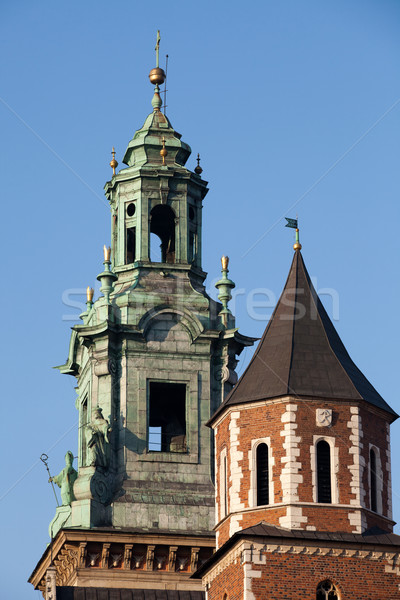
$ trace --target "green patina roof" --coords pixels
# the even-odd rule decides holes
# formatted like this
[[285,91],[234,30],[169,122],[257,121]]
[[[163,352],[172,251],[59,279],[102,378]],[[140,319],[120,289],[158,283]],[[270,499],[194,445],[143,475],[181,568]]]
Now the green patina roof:
[[165,146],[168,152],[165,163],[169,165],[175,164],[184,166],[192,152],[190,146],[181,140],[181,135],[174,130],[168,118],[160,110],[154,110],[146,119],[142,128],[137,131],[129,143],[123,159],[123,162],[130,167],[135,166],[140,166],[148,164],[162,165],[162,159],[160,152],[162,145],[162,139],[165,138]]

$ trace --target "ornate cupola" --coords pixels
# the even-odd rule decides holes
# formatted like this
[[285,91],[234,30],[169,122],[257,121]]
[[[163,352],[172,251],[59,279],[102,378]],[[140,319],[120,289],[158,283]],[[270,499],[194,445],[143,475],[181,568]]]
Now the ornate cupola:
[[239,381],[209,422],[216,434],[217,479],[216,500],[218,545],[224,544],[235,532],[263,521],[278,527],[316,531],[339,531],[360,534],[374,526],[384,531],[392,531],[390,452],[389,425],[398,417],[352,361],[313,287],[301,254],[298,240],[294,246],[295,252],[285,287],[252,360]]

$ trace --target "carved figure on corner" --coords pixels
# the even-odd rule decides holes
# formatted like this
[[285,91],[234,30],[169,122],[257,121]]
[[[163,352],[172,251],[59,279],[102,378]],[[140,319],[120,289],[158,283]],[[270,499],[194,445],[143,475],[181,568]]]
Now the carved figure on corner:
[[77,478],[78,474],[72,465],[74,457],[72,452],[68,451],[65,456],[65,461],[66,465],[64,469],[56,476],[49,478],[49,482],[54,482],[57,486],[61,488],[61,495],[62,505],[70,505],[72,501],[76,500],[73,491],[73,487],[74,483]]
[[111,431],[111,428],[108,421],[103,416],[101,408],[97,407],[94,412],[93,421],[87,425],[86,436],[87,434],[87,441],[89,465],[106,469],[109,465],[110,459],[110,440],[109,435]]

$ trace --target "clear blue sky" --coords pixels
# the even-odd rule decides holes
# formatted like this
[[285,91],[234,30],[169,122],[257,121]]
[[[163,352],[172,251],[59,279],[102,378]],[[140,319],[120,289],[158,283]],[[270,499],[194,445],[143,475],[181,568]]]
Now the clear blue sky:
[[[37,457],[47,452],[53,474],[62,468],[65,451],[77,449],[74,380],[51,369],[66,359],[73,316],[80,310],[66,304],[83,301],[82,289],[94,284],[102,266],[102,245],[109,242],[110,218],[102,187],[110,177],[110,149],[115,145],[119,163],[129,141],[150,111],[152,92],[147,73],[154,65],[155,31],[161,28],[161,55],[170,54],[167,115],[193,151],[188,167],[194,168],[196,152],[201,152],[204,177],[211,185],[204,203],[204,266],[211,284],[219,274],[221,254],[231,256],[230,274],[241,291],[235,300],[236,319],[242,333],[260,337],[272,308],[250,306],[251,298],[265,304],[267,290],[271,298],[279,296],[292,258],[292,231],[283,227],[283,217],[299,215],[304,258],[318,290],[333,289],[340,305],[335,325],[354,360],[391,406],[400,413],[397,373],[399,369],[398,272],[400,173],[400,2],[385,0],[204,2],[43,2],[2,2],[0,17],[1,48],[0,111],[2,190],[2,368],[3,423],[1,439],[2,470],[0,500],[2,520],[1,597],[19,600],[41,596],[25,582],[48,543],[47,527],[56,508],[45,470]],[[393,425],[393,494],[395,518],[400,519],[400,423]],[[324,295],[326,308],[332,316],[332,297]],[[240,372],[251,356],[249,350],[239,366]]]

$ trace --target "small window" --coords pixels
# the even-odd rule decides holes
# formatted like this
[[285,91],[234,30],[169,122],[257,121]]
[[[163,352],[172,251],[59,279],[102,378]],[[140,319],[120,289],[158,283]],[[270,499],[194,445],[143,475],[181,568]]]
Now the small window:
[[130,203],[127,207],[127,211],[126,211],[128,216],[130,217],[134,216],[135,212],[136,212],[136,208],[134,203]]
[[220,514],[220,518],[222,519],[227,516],[228,512],[228,472],[227,455],[227,451],[225,447],[220,454],[220,470],[219,472],[220,476],[219,481],[220,485],[219,494]]
[[325,580],[318,585],[317,589],[316,600],[339,600],[339,596],[336,588],[333,583],[329,580]]
[[377,512],[377,473],[376,471],[377,467],[376,452],[372,447],[370,450],[370,506],[372,511]]
[[149,409],[148,432],[148,451],[163,452],[186,452],[186,385],[160,382],[150,382],[149,387]]
[[322,440],[317,443],[316,451],[317,457],[317,502],[322,503],[332,503],[331,484],[331,468],[330,447],[329,443],[324,440]]
[[257,506],[269,504],[269,469],[268,450],[268,446],[264,443],[262,443],[257,446],[256,453],[257,486]]
[[136,228],[132,227],[127,229],[126,236],[126,264],[130,264],[135,262],[136,240]]
[[190,232],[189,235],[189,247],[188,258],[188,262],[192,262],[195,260],[197,252],[197,237],[195,232]]
[[88,401],[86,396],[81,405],[81,418],[80,429],[82,438],[81,451],[81,466],[86,466],[87,456],[87,446],[85,434],[86,428],[87,423],[88,425]]
[[227,465],[227,457],[228,456],[224,455],[223,462],[223,467],[224,487],[224,492],[223,496],[224,502],[224,515],[226,516],[228,513],[228,497],[227,492],[228,486]]

